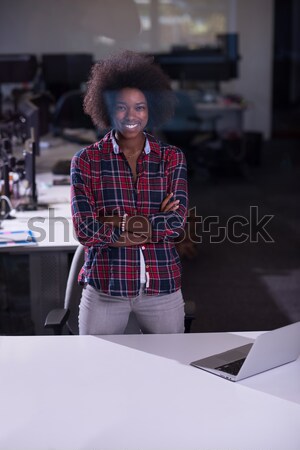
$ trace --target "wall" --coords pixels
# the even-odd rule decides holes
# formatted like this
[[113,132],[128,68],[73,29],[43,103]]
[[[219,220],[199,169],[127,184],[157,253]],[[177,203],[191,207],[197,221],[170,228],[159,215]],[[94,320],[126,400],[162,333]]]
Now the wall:
[[140,22],[135,5],[132,0],[53,0],[49,2],[45,0],[0,0],[0,53],[14,53],[29,52],[37,54],[51,52],[92,52],[98,59],[110,50],[108,46],[101,43],[100,35],[117,39],[117,45],[132,45],[132,39],[137,37],[140,31]]
[[245,116],[245,129],[252,130],[262,131],[267,139],[271,132],[272,108],[272,75],[273,53],[273,0],[237,0],[236,25],[236,30],[240,35],[240,53],[242,58],[240,64],[240,75],[239,79],[229,84],[226,89],[233,90],[243,95],[245,99],[249,101],[249,106]]
[[[137,48],[140,30],[140,23],[134,3],[130,0],[53,0],[49,3],[45,0],[0,0],[0,53],[14,53],[29,52],[39,54],[49,52],[92,52],[97,59],[117,48]],[[245,128],[251,130],[262,131],[267,139],[270,135],[271,121],[271,91],[273,28],[273,0],[231,0],[232,10],[230,22],[230,31],[236,31],[240,33],[240,53],[242,57],[240,65],[240,78],[233,82],[224,84],[224,90],[239,93],[249,102],[249,108],[245,115]],[[107,45],[101,35],[117,39],[113,47]]]

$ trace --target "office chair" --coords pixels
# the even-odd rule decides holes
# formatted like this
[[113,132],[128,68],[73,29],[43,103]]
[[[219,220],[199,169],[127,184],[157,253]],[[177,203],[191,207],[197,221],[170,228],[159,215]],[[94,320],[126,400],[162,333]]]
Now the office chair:
[[[44,327],[52,329],[54,334],[58,335],[62,334],[65,325],[69,333],[75,335],[79,334],[78,323],[79,305],[81,296],[82,288],[78,283],[77,278],[80,270],[84,262],[84,248],[82,245],[78,245],[73,257],[67,281],[64,303],[64,307],[52,310],[48,314],[45,321]],[[194,318],[194,302],[186,302],[185,327],[185,331],[186,333],[190,332],[192,322]],[[125,334],[139,334],[141,333],[134,313],[131,313],[125,330]]]

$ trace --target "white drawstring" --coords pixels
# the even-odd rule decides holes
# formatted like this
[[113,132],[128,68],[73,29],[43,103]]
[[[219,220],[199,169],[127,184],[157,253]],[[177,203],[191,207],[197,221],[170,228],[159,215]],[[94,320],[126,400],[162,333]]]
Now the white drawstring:
[[146,272],[146,288],[150,287],[149,286],[149,281],[150,279],[149,272]]

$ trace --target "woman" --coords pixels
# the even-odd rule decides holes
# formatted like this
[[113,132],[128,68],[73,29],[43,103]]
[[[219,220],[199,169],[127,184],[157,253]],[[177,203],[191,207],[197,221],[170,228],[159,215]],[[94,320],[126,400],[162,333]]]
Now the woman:
[[72,214],[75,232],[80,243],[85,246],[85,263],[79,275],[79,281],[84,284],[79,316],[79,334],[122,334],[125,330],[130,312],[134,311],[142,333],[176,333],[184,331],[184,303],[181,291],[181,265],[174,241],[184,229],[187,212],[187,193],[186,164],[183,152],[178,148],[159,142],[145,131],[146,126],[154,127],[168,120],[173,113],[175,97],[168,78],[151,58],[128,50],[93,65],[84,100],[84,108],[98,128],[108,128],[112,129],[100,141],[78,152],[72,159],[71,170]]

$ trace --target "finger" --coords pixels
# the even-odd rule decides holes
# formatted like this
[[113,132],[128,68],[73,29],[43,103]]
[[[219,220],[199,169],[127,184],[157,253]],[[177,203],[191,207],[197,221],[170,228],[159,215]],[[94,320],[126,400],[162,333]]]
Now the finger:
[[176,211],[174,210],[178,209],[179,205],[179,200],[177,200],[175,201],[170,203],[166,205],[164,209],[161,211],[163,212]]
[[176,205],[172,207],[166,212],[174,211],[178,209],[179,207],[179,205]]
[[170,199],[173,195],[173,193],[171,193],[167,195],[164,199],[161,204],[161,211],[165,208],[168,203]]
[[175,206],[175,207],[167,209],[166,209],[163,211],[161,212],[166,213],[176,211],[178,208],[178,206]]

